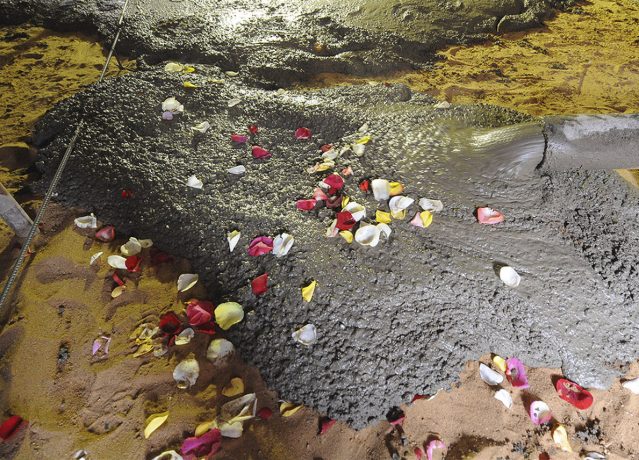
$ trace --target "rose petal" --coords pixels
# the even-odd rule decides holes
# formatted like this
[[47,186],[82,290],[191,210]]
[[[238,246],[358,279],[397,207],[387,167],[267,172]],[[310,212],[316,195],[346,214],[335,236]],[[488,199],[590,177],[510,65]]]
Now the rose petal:
[[268,274],[264,273],[251,281],[251,285],[252,289],[254,295],[258,296],[263,294],[267,292],[268,288],[267,286],[268,282]]
[[113,268],[126,270],[127,268],[126,261],[127,259],[121,256],[117,255],[112,255],[107,258],[107,262],[109,266],[113,267]]
[[412,205],[415,199],[399,195],[391,198],[389,202],[389,205],[391,212],[400,212],[406,209]]
[[380,223],[385,223],[387,224],[392,222],[391,215],[389,212],[382,211],[377,209],[376,214],[376,221]]
[[153,414],[148,417],[145,422],[144,435],[145,439],[148,439],[152,433],[158,429],[161,425],[165,423],[169,416],[169,411]]
[[317,340],[317,330],[314,324],[307,324],[306,325],[292,333],[292,338],[296,341],[306,346],[310,346],[314,344]]
[[234,352],[234,347],[232,343],[226,339],[216,339],[211,341],[207,350],[206,356],[208,360],[214,362],[225,358]]
[[273,241],[273,254],[277,257],[282,257],[288,254],[294,243],[294,238],[291,234],[283,233],[275,237]]
[[577,384],[566,379],[558,379],[555,385],[556,390],[560,398],[574,406],[580,410],[588,409],[593,403],[593,398],[592,394]]
[[162,104],[162,111],[165,112],[169,112],[174,114],[176,113],[180,113],[184,111],[184,109],[183,105],[178,102],[175,98],[176,97],[170,97],[165,100]]
[[111,225],[108,225],[103,227],[95,233],[95,238],[100,241],[105,242],[112,242],[115,238],[115,227]]
[[198,133],[203,134],[207,132],[210,128],[211,126],[209,122],[205,121],[191,127],[191,130]]
[[130,256],[126,258],[126,269],[130,272],[139,272],[140,270],[141,265],[142,261],[141,257],[134,255],[135,256]]
[[314,209],[317,202],[315,199],[301,199],[296,201],[296,206],[298,210],[305,211],[310,211]]
[[178,279],[177,284],[177,288],[179,292],[183,292],[188,290],[194,286],[198,282],[199,278],[199,274],[190,274],[181,274]]
[[331,195],[335,194],[338,191],[342,189],[344,185],[344,181],[342,177],[337,173],[333,173],[327,177],[323,179],[323,181],[319,185],[323,187],[328,188],[328,194]]
[[95,339],[93,343],[92,350],[92,356],[95,356],[99,352],[101,352],[101,356],[107,356],[109,351],[109,346],[111,341],[111,337],[102,336]]
[[85,229],[86,228],[94,229],[97,228],[97,221],[96,217],[92,214],[89,214],[91,215],[76,218],[74,221],[75,225],[79,228]]
[[359,189],[363,192],[368,192],[370,188],[370,181],[366,179],[363,179],[359,184]]
[[299,411],[303,406],[301,405],[297,405],[293,403],[284,401],[286,402],[281,403],[279,408],[280,410],[280,414],[284,417],[289,417],[293,415]]
[[532,421],[535,425],[539,425],[547,423],[552,420],[552,414],[549,407],[545,402],[541,401],[533,401],[530,406],[529,414]]
[[257,256],[264,255],[271,252],[273,249],[273,239],[269,237],[261,236],[253,239],[249,245],[248,252],[249,256]]
[[419,206],[425,211],[435,212],[439,212],[443,210],[443,203],[439,200],[433,200],[425,198],[423,198],[419,200]]
[[9,438],[16,433],[23,421],[21,417],[14,415],[5,420],[0,426],[0,441],[3,441]]
[[295,138],[298,140],[306,140],[310,139],[312,134],[310,129],[303,127],[301,127],[296,129],[295,134]]
[[227,172],[234,175],[240,175],[246,173],[246,167],[242,165],[239,165],[228,169]]
[[188,302],[186,312],[189,324],[192,326],[200,326],[210,322],[213,316],[213,310],[215,307],[212,302],[201,300],[193,299]]
[[238,377],[233,377],[230,381],[228,385],[223,388],[221,392],[223,396],[231,397],[236,396],[243,393],[245,388],[244,383],[242,379]]
[[525,368],[522,362],[516,358],[509,358],[506,362],[507,367],[506,372],[506,376],[511,385],[518,388],[523,389],[527,389],[529,386]]
[[314,279],[310,284],[302,288],[301,291],[303,299],[307,302],[311,302],[317,283]]
[[241,236],[241,235],[240,231],[234,230],[233,231],[228,233],[227,236],[230,252],[234,252],[233,251],[237,244]]
[[173,372],[173,378],[177,383],[177,387],[181,389],[187,389],[195,384],[199,376],[200,369],[197,360],[191,356],[181,361],[176,367]]
[[256,124],[252,124],[250,125],[249,125],[248,129],[251,135],[256,135],[259,131],[259,129],[257,125]]
[[371,188],[372,188],[375,200],[380,201],[384,201],[390,199],[390,184],[388,180],[382,179],[374,179],[371,183]]
[[480,377],[483,381],[489,385],[493,386],[498,385],[502,383],[504,378],[501,374],[495,371],[484,364],[480,363],[479,369]]
[[318,187],[314,189],[313,198],[317,201],[323,201],[328,199],[328,195],[320,188]]
[[477,219],[479,223],[486,224],[495,224],[500,223],[504,221],[504,215],[500,212],[491,208],[487,207],[481,207],[476,210],[477,215]]
[[513,403],[512,398],[512,397],[508,391],[504,389],[500,389],[495,393],[494,398],[501,402],[505,407],[509,409],[511,408]]
[[630,391],[635,394],[639,394],[639,377],[632,379],[626,381],[622,383],[622,386]]
[[199,180],[194,174],[187,179],[187,186],[193,188],[198,189],[202,189],[203,187],[203,181]]
[[273,414],[273,412],[270,408],[266,407],[263,408],[262,408],[257,412],[257,416],[261,419],[263,420],[267,420],[271,418]]
[[354,238],[354,236],[352,232],[350,231],[340,231],[339,234],[347,243],[351,244]]
[[247,135],[233,134],[232,133],[231,138],[232,142],[240,144],[246,143],[247,142],[249,138]]
[[256,159],[266,159],[271,158],[272,154],[270,152],[263,148],[259,146],[253,146],[252,149],[252,156]]
[[351,230],[355,226],[356,222],[351,213],[347,211],[342,211],[336,214],[336,220],[337,218],[336,228],[339,230]]
[[90,265],[94,265],[95,262],[101,258],[101,257],[104,253],[101,251],[92,255],[90,259]]
[[348,199],[348,197],[344,197],[343,201],[343,211],[349,212],[352,214],[352,218],[357,222],[361,220],[366,217],[366,210],[364,206],[354,201],[346,203],[344,201]]
[[235,324],[240,322],[244,317],[244,312],[242,306],[235,302],[227,302],[219,305],[215,310],[215,320],[221,329],[227,330]]
[[[362,245],[374,247],[379,243],[380,236],[381,232],[377,225],[367,225],[365,226],[360,226],[355,233],[355,241]],[[387,225],[385,224],[379,224],[382,225]]]
[[559,424],[553,429],[552,434],[553,440],[558,447],[562,450],[566,452],[573,452],[573,451],[569,442],[568,437],[567,431],[563,425]]
[[335,420],[328,418],[323,418],[320,422],[320,426],[319,435],[323,435],[324,434],[331,428],[336,424],[336,420]]
[[504,284],[510,287],[516,287],[520,284],[521,278],[519,274],[512,267],[508,266],[502,266],[499,273],[500,278]]
[[446,445],[443,441],[436,439],[437,440],[432,440],[428,443],[426,451],[428,460],[432,460],[433,456],[433,451],[436,449],[441,449],[445,450],[446,449]]
[[190,437],[185,439],[182,444],[181,449],[182,455],[192,455],[197,458],[207,456],[211,456],[220,450],[222,437],[220,429],[213,429],[199,437]]

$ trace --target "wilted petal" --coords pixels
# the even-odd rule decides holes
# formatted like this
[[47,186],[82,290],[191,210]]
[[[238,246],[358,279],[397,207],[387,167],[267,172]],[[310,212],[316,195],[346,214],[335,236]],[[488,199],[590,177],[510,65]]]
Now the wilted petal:
[[255,393],[250,393],[230,401],[222,405],[220,413],[222,419],[228,421],[233,420],[237,420],[243,417],[251,417],[255,415],[256,411],[257,401]]
[[242,379],[238,377],[233,377],[230,381],[228,385],[223,388],[221,392],[223,396],[231,397],[236,396],[243,393],[245,388],[244,383]]
[[545,402],[541,401],[533,401],[530,406],[530,417],[532,421],[535,425],[539,425],[547,423],[552,420],[552,414],[549,407]]
[[23,419],[19,416],[13,415],[0,424],[0,442],[8,439],[14,434],[18,431],[19,427],[23,424]]
[[504,266],[500,268],[499,276],[501,280],[505,284],[510,287],[516,287],[520,284],[521,278],[519,274],[510,266]]
[[207,132],[210,128],[211,127],[209,122],[205,121],[204,121],[192,127],[191,128],[192,131],[203,134]]
[[316,327],[312,324],[307,324],[293,333],[292,338],[296,341],[306,346],[313,345],[317,340],[317,332]]
[[90,259],[90,265],[93,265],[103,254],[103,252],[101,251],[92,255]]
[[256,159],[267,159],[271,157],[272,156],[270,152],[263,148],[259,146],[253,146],[252,149],[252,156]]
[[104,356],[108,355],[110,342],[111,342],[111,337],[102,336],[95,339],[93,343],[92,350],[92,356],[94,356],[98,353],[100,353],[100,356]]
[[527,389],[529,386],[525,368],[522,362],[516,358],[509,358],[506,362],[507,367],[506,372],[506,376],[510,383],[515,387],[522,389]]
[[504,215],[500,212],[491,208],[487,207],[481,207],[476,210],[477,214],[477,218],[480,223],[485,224],[495,224],[500,223],[504,221]]
[[92,214],[89,214],[91,215],[76,218],[74,221],[75,225],[79,228],[88,228],[93,229],[97,228],[97,221],[96,217]]
[[295,138],[298,140],[306,140],[310,139],[312,134],[310,129],[303,127],[301,127],[296,129],[295,134]]
[[283,233],[275,237],[273,241],[273,254],[277,257],[282,257],[288,254],[294,243],[294,239],[292,235],[285,233]]
[[184,65],[179,63],[171,62],[170,62],[165,65],[164,70],[169,73],[178,73],[183,71],[184,69]]
[[483,381],[489,385],[498,385],[502,383],[504,378],[501,374],[497,372],[485,365],[486,364],[480,363],[479,370],[480,376]]
[[194,330],[191,328],[186,328],[176,336],[175,341],[175,345],[179,346],[188,344],[194,338],[195,334]]
[[232,326],[242,320],[244,316],[244,312],[242,306],[235,302],[227,302],[219,305],[215,310],[215,319],[220,328],[224,330],[228,330]]
[[243,424],[240,422],[236,422],[232,423],[223,423],[219,428],[223,437],[232,438],[238,438],[242,436],[243,430]]
[[203,187],[203,181],[199,180],[194,174],[187,179],[187,186],[193,188],[198,189],[202,189]]
[[199,278],[198,274],[181,274],[178,279],[177,284],[177,288],[179,292],[182,292],[188,290],[194,286],[198,282]]

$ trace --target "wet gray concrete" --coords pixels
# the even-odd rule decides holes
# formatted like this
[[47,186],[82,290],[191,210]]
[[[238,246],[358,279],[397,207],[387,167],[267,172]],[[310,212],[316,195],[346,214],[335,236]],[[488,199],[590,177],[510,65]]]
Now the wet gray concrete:
[[[416,393],[431,394],[455,381],[464,362],[488,352],[520,357],[527,365],[562,367],[566,376],[588,387],[606,387],[638,353],[636,293],[639,238],[635,225],[639,212],[639,197],[612,172],[534,170],[527,178],[509,179],[479,170],[484,161],[467,153],[459,139],[485,128],[535,122],[522,114],[485,105],[435,110],[432,100],[400,86],[368,86],[300,92],[259,90],[227,76],[225,85],[205,84],[206,80],[225,77],[217,68],[199,65],[197,74],[189,78],[203,88],[184,90],[179,77],[166,74],[160,67],[120,78],[61,103],[39,124],[35,141],[41,148],[41,168],[49,178],[81,112],[88,120],[60,189],[58,200],[85,208],[120,228],[121,234],[152,238],[159,247],[191,259],[216,301],[238,300],[250,313],[229,335],[247,361],[257,366],[270,386],[284,399],[302,402],[360,428]],[[373,139],[362,158],[348,153],[340,166],[350,165],[356,173],[346,183],[346,193],[367,207],[369,217],[375,216],[376,202],[356,187],[362,177],[381,177],[404,182],[407,196],[441,199],[445,206],[428,229],[416,229],[405,220],[392,222],[393,236],[372,249],[323,236],[335,212],[324,208],[306,214],[295,209],[295,199],[309,197],[321,175],[309,175],[305,169],[318,159],[318,148],[352,134],[367,122]],[[284,230],[297,238],[291,253],[283,258],[247,256],[246,247],[255,235],[275,235]],[[249,148],[238,148],[229,141],[230,133],[241,131],[252,122],[262,127],[255,141],[274,154],[268,161],[253,161]],[[496,226],[480,226],[472,216],[476,206],[489,205],[505,212],[506,222]],[[291,340],[291,332],[309,321],[318,327],[319,342],[308,349]],[[505,263],[517,269],[523,278],[519,288],[506,288],[495,273]],[[186,108],[170,122],[160,120],[162,100],[175,95]],[[268,271],[271,289],[258,299],[250,291],[250,280]],[[303,303],[299,289],[313,278],[320,284],[311,303]],[[243,235],[234,253],[227,252],[226,231],[240,229]],[[310,141],[296,141],[292,134],[298,126],[308,126],[315,134]],[[206,119],[213,127],[205,135],[194,135],[188,128]],[[205,183],[202,192],[187,188],[186,179],[193,173]],[[230,176],[225,170],[241,163],[248,169],[243,177]],[[119,196],[123,188],[134,190],[135,198],[123,201]],[[238,96],[242,102],[230,109],[226,102]]]
[[[521,30],[537,26],[552,13],[551,5],[564,8],[571,0],[393,0],[355,0],[346,2],[331,0],[131,0],[124,31],[118,51],[136,56],[148,64],[167,59],[216,64],[227,70],[241,70],[243,78],[264,85],[286,85],[320,72],[342,72],[367,75],[407,68],[425,67],[432,62],[436,50],[448,44],[466,43],[484,39],[490,34],[498,31]],[[55,29],[97,32],[107,44],[112,37],[123,0],[1,0],[0,5],[0,23],[15,23],[29,20]]]

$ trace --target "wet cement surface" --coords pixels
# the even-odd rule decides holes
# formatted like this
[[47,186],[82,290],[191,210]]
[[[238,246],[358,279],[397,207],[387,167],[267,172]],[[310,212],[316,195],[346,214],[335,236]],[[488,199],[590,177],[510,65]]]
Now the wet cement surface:
[[[536,27],[553,12],[551,5],[562,7],[573,2],[569,0],[556,0],[549,2],[542,0],[361,0],[345,2],[332,0],[241,1],[233,0],[131,0],[121,41],[118,47],[119,52],[137,56],[150,64],[166,58],[219,65],[225,70],[241,70],[245,79],[265,85],[287,85],[322,72],[338,72],[367,75],[403,69],[423,67],[432,61],[436,50],[448,44],[467,43],[484,39],[491,33]],[[0,23],[17,23],[29,20],[57,30],[83,30],[99,33],[107,44],[113,35],[123,0],[4,0],[0,4]]]
[[[506,356],[519,356],[527,365],[562,367],[566,376],[589,388],[607,386],[638,353],[636,295],[639,197],[611,172],[535,170],[528,178],[513,179],[484,175],[477,166],[485,162],[459,151],[460,133],[474,133],[476,129],[535,122],[525,115],[491,106],[456,106],[450,109],[435,109],[431,98],[411,93],[406,87],[381,85],[294,92],[257,89],[223,75],[218,68],[198,65],[198,72],[187,78],[203,87],[193,90],[183,89],[181,77],[165,73],[161,66],[116,79],[59,104],[38,126],[35,141],[41,148],[41,167],[49,178],[81,112],[88,121],[59,190],[58,200],[87,208],[125,233],[155,240],[157,246],[192,259],[214,301],[237,300],[250,313],[230,337],[246,360],[259,368],[267,383],[285,399],[302,402],[358,428],[383,416],[389,407],[452,384],[464,362],[490,351]],[[327,174],[310,175],[305,170],[319,158],[319,146],[351,136],[366,122],[372,139],[362,157],[346,153],[337,170],[349,164],[356,173],[346,181],[346,195],[365,205],[370,220],[378,204],[356,186],[360,179],[380,177],[404,182],[407,196],[441,199],[445,206],[428,229],[414,228],[405,220],[392,222],[392,237],[374,249],[323,236],[335,213],[323,208],[306,214],[295,209],[295,199],[310,197],[318,181]],[[245,250],[253,236],[275,235],[285,230],[297,239],[289,255],[279,260],[270,255],[253,258]],[[252,160],[249,147],[234,147],[228,136],[256,122],[262,129],[253,141],[274,153],[270,160]],[[506,222],[495,227],[475,223],[474,208],[486,204],[505,212]],[[291,340],[291,332],[308,322],[317,325],[320,340],[308,349]],[[523,277],[519,288],[506,288],[495,273],[501,264],[513,265]],[[161,121],[161,101],[175,95],[186,108],[170,122]],[[251,293],[250,280],[265,272],[270,275],[270,290],[258,299]],[[234,253],[229,254],[225,235],[236,228],[244,235]],[[302,302],[300,288],[315,279],[319,285],[311,303]],[[310,141],[294,140],[293,131],[303,125],[315,133]],[[186,187],[186,180],[193,173],[205,183],[202,192]],[[205,135],[194,134],[189,127],[206,120],[213,126]],[[243,177],[230,176],[226,169],[243,163],[248,171]],[[134,199],[121,200],[121,189],[133,189]],[[206,82],[225,77],[223,86]],[[227,107],[232,98],[241,98],[239,105]]]

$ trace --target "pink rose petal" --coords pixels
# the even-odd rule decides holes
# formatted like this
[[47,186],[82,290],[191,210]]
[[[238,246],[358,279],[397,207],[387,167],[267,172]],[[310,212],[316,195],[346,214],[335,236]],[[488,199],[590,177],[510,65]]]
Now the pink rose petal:
[[248,135],[232,134],[231,137],[232,142],[240,144],[246,143],[248,140]]
[[269,237],[261,236],[253,239],[249,245],[248,252],[249,256],[258,256],[266,254],[272,252],[273,248],[273,239]]
[[535,425],[539,425],[549,423],[553,417],[551,412],[547,404],[542,401],[533,401],[530,406],[529,413],[531,420]]
[[213,316],[214,304],[211,302],[194,299],[189,301],[186,310],[188,321],[191,326],[198,326],[209,323]]
[[99,351],[104,356],[108,355],[110,342],[111,342],[111,337],[102,336],[95,339],[93,343],[92,350],[92,356],[95,356]]
[[221,447],[221,431],[218,429],[213,429],[198,437],[189,437],[184,440],[181,447],[181,452],[185,459],[186,460],[189,455],[193,459],[212,455],[219,451]]
[[504,221],[504,215],[500,212],[491,208],[487,207],[482,207],[476,209],[477,215],[477,219],[479,223],[486,224],[495,224],[500,223]]
[[314,209],[316,204],[316,200],[314,199],[300,199],[302,200],[297,200],[296,205],[297,209],[303,211],[310,211]]
[[301,127],[296,129],[295,134],[295,138],[298,140],[307,140],[311,138],[311,130],[307,128],[303,127]]
[[342,169],[341,173],[346,177],[351,176],[353,173],[352,167],[350,166],[347,167]]
[[319,434],[321,435],[325,434],[328,430],[334,426],[336,422],[337,421],[329,418],[323,418],[320,423],[320,430]]
[[410,222],[411,225],[422,228],[424,227],[423,221],[419,212],[417,212],[413,219]]
[[443,441],[436,439],[430,441],[427,446],[426,452],[428,460],[432,460],[433,456],[433,451],[436,449],[446,449],[446,445]]
[[267,159],[271,157],[272,156],[270,152],[269,152],[265,149],[259,146],[253,146],[252,149],[252,154],[255,159]]
[[523,389],[529,388],[529,385],[526,373],[526,370],[522,362],[516,358],[509,358],[506,362],[507,369],[506,370],[506,376],[511,385],[518,388]]

